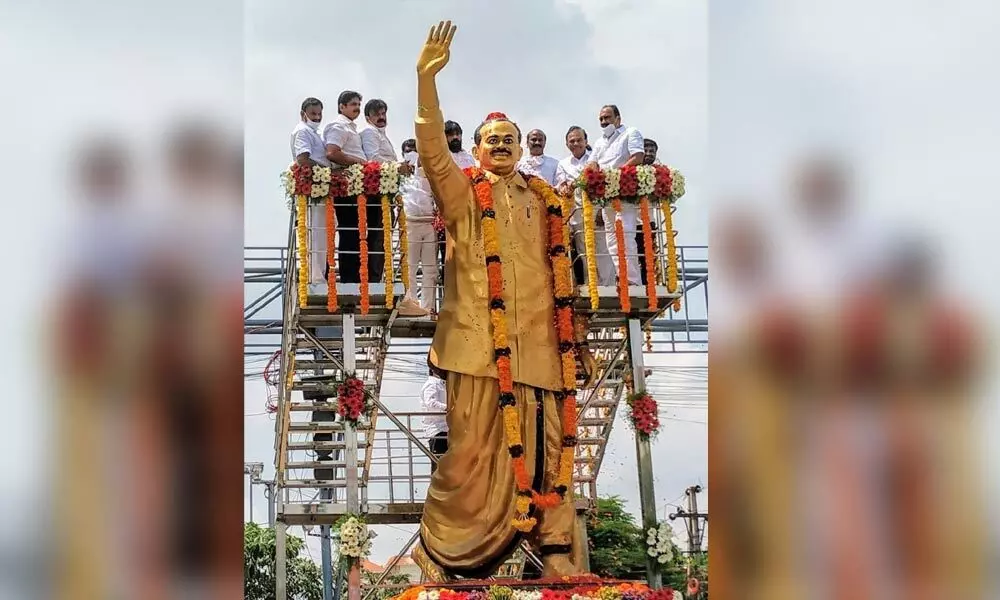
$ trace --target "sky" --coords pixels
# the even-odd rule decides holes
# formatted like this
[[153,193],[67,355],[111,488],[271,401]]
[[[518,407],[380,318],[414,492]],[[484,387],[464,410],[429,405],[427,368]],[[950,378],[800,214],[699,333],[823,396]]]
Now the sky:
[[[395,3],[390,11],[384,3],[323,3],[308,7],[308,20],[319,24],[349,16],[352,27],[337,27],[336,37],[319,28],[315,37],[303,36],[303,14],[278,3],[253,0],[246,4],[245,23],[246,204],[245,233],[247,244],[283,244],[287,234],[287,212],[277,176],[289,163],[288,137],[297,122],[300,102],[307,96],[319,97],[325,104],[325,121],[336,114],[336,97],[347,88],[389,103],[387,135],[396,147],[412,134],[415,109],[415,61],[430,25],[449,18],[457,25],[450,61],[437,78],[444,116],[462,124],[467,150],[475,127],[489,111],[503,111],[525,131],[539,127],[548,134],[546,153],[558,159],[568,156],[563,139],[570,125],[582,125],[594,140],[599,133],[598,112],[603,104],[618,104],[623,121],[659,143],[659,159],[686,173],[687,193],[674,217],[679,245],[707,244],[707,206],[704,200],[707,141],[707,7],[701,1],[599,2],[520,0],[498,3],[439,0]],[[680,503],[686,486],[707,483],[707,402],[704,396],[691,407],[671,407],[665,414],[663,432],[653,446],[656,497],[660,519],[668,502]],[[620,415],[610,440],[598,485],[600,495],[620,495],[637,516],[639,509],[634,437]],[[273,421],[261,412],[266,393],[259,381],[246,383],[246,460],[273,463]],[[391,381],[382,389],[390,408],[418,410],[417,392],[425,377],[411,374],[406,381]],[[379,527],[371,558],[382,563],[401,548],[413,527]],[[665,387],[661,400],[670,400],[674,389],[666,373],[658,370],[648,385]],[[265,519],[266,503],[261,489],[254,495],[254,518]],[[705,356],[687,356],[657,363],[705,365]],[[319,557],[319,541],[310,539],[310,552]],[[707,506],[707,493],[701,494],[701,507]],[[661,35],[666,23],[671,35]]]

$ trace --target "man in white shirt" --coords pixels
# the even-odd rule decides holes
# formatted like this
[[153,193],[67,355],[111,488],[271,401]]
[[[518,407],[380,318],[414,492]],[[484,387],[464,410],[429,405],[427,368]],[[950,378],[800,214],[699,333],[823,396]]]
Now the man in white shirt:
[[[401,191],[407,223],[408,251],[408,265],[410,286],[407,295],[399,304],[399,314],[408,317],[416,317],[425,316],[435,309],[435,294],[438,278],[437,245],[437,235],[433,227],[435,211],[435,201],[430,189],[430,185],[419,165],[418,156],[415,149],[403,156],[403,161],[415,167],[414,175],[405,179],[402,184]],[[417,272],[422,266],[422,276],[418,285]]]
[[[594,142],[589,167],[610,168],[618,168],[628,165],[640,165],[644,157],[644,147],[642,135],[636,128],[622,125],[620,111],[616,105],[610,104],[600,109],[599,118],[603,135]],[[616,218],[623,224],[628,285],[641,285],[641,278],[638,257],[638,250],[635,237],[638,219],[638,206],[622,203],[622,210],[619,215],[612,206],[604,207],[603,212],[606,229],[607,244],[617,274],[619,265],[617,239],[614,225]]]
[[544,150],[546,143],[546,134],[539,129],[533,129],[526,135],[526,144],[529,152],[527,156],[523,157],[517,166],[520,171],[540,177],[551,185],[556,186],[556,173],[558,161],[551,157],[544,154]]
[[[387,124],[387,105],[382,99],[371,99],[365,105],[365,116],[368,126],[360,132],[362,143],[362,148],[367,160],[383,163],[388,162],[397,162],[398,160],[395,150],[385,132]],[[410,173],[404,166],[404,174]]]
[[[448,450],[448,427],[446,414],[440,414],[447,412],[447,397],[445,373],[433,365],[428,358],[429,377],[421,388],[421,407],[424,412],[438,414],[429,414],[423,417],[423,423],[429,442],[429,449],[438,459]],[[431,469],[432,474],[436,469],[436,464],[432,462]]]
[[[290,141],[292,160],[302,166],[318,165],[327,167],[331,165],[326,153],[324,142],[318,131],[322,119],[323,105],[319,99],[310,97],[302,102],[300,110],[300,121],[293,130]],[[317,286],[324,284],[327,271],[327,264],[325,248],[325,208],[321,205],[310,205],[308,213],[310,244],[310,279],[309,283],[313,290],[318,292]]]
[[[558,162],[555,179],[557,190],[561,196],[575,195],[575,207],[569,221],[577,256],[573,266],[582,265],[582,277],[577,273],[577,281],[588,283],[586,263],[586,250],[583,224],[581,191],[574,184],[592,154],[587,150],[588,144],[586,131],[581,127],[572,125],[566,135],[566,146],[572,154]],[[607,246],[603,217],[600,211],[595,211],[595,252],[597,256],[598,285],[614,285],[614,267]]]
[[467,151],[462,148],[462,138],[463,130],[457,122],[449,120],[445,124],[445,132],[447,141],[453,158],[460,168],[464,169],[475,165],[477,160]]
[[[323,137],[326,147],[326,155],[335,168],[343,168],[355,164],[363,164],[368,161],[363,148],[361,135],[358,131],[355,121],[361,112],[361,94],[355,91],[348,90],[341,93],[338,99],[338,115],[324,128]],[[338,245],[338,272],[342,283],[360,283],[360,241],[358,229],[358,214],[356,201],[336,200],[336,215],[339,240]],[[381,229],[381,208],[377,199],[371,199],[367,206],[367,221],[369,225],[367,238],[369,251],[368,258],[368,282],[381,282],[384,268],[382,245],[383,233]],[[325,230],[322,242],[325,246]]]
[[318,98],[309,97],[302,102],[300,112],[300,121],[293,130],[291,137],[291,151],[293,161],[303,166],[314,165],[330,166],[330,162],[327,158],[323,141],[317,130],[322,120],[323,104]]

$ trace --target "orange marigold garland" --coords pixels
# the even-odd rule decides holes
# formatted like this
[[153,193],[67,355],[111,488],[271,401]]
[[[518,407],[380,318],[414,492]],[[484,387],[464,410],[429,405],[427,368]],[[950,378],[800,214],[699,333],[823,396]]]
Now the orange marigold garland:
[[555,506],[562,502],[571,484],[576,430],[575,376],[576,368],[573,323],[571,267],[564,242],[561,202],[550,186],[538,178],[528,177],[529,187],[546,203],[549,253],[551,259],[556,311],[556,324],[559,335],[564,389],[556,394],[556,398],[563,401],[563,449],[555,489],[545,494],[532,490],[526,467],[510,362],[510,352],[503,295],[503,274],[492,194],[492,185],[481,169],[471,166],[465,172],[472,182],[473,190],[481,211],[485,259],[488,280],[490,317],[493,331],[494,354],[498,372],[499,401],[506,439],[517,486],[513,526],[524,533],[533,530],[538,520],[530,515],[532,504],[541,509]]
[[384,270],[385,288],[385,307],[392,310],[394,302],[394,289],[393,285],[394,279],[393,259],[392,250],[392,236],[391,209],[388,195],[384,194],[381,197],[383,236]]
[[328,284],[327,307],[328,312],[332,313],[337,311],[338,307],[338,299],[336,285],[336,264],[335,231],[336,225],[335,214],[332,197],[328,197],[325,202],[326,232],[326,246],[328,271],[327,280]]
[[630,312],[631,308],[630,302],[626,252],[625,251],[625,237],[623,224],[621,219],[622,207],[622,203],[619,198],[615,198],[613,202],[613,207],[616,213],[615,224],[615,232],[617,244],[618,272],[618,289],[620,302],[622,310],[626,313]]
[[367,237],[367,219],[366,196],[363,194],[357,196],[358,218],[358,224],[360,244],[360,265],[359,269],[360,279],[360,311],[363,316],[369,313],[370,304],[368,274],[368,263],[369,251]]
[[[664,233],[666,237],[667,263],[667,289],[670,294],[676,293],[678,288],[677,257],[672,220],[671,205],[668,200],[661,201],[661,207],[664,217]],[[676,313],[681,309],[681,299],[678,297],[672,301],[672,308]]]
[[300,194],[297,197],[297,205],[296,233],[298,256],[298,276],[297,289],[300,308],[305,308],[308,302],[309,259],[308,246],[307,214],[308,210],[306,195]]
[[652,222],[650,211],[650,204],[648,196],[643,196],[640,201],[640,215],[643,227],[644,256],[647,282],[647,290],[648,306],[650,310],[657,310],[657,303],[655,279],[655,254],[653,250]]

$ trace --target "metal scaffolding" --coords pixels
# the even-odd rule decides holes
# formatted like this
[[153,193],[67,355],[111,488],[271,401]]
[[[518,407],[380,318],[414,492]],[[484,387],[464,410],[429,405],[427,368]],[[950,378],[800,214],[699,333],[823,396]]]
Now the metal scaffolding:
[[[360,293],[357,285],[338,284],[340,312],[327,313],[325,295],[310,295],[307,308],[299,308],[295,284],[295,240],[291,226],[286,247],[245,247],[245,378],[262,378],[264,361],[277,364],[273,400],[275,431],[274,447],[278,598],[284,598],[284,537],[288,526],[320,526],[324,542],[323,565],[329,574],[329,527],[343,515],[362,513],[369,524],[415,524],[420,520],[433,458],[422,435],[420,420],[424,413],[390,409],[381,394],[387,359],[426,356],[436,323],[429,318],[407,319],[384,307],[385,284],[371,283],[371,311],[365,316],[356,313]],[[581,528],[597,496],[597,480],[614,420],[627,386],[643,381],[642,354],[707,353],[707,246],[681,246],[677,248],[678,291],[668,294],[659,257],[657,290],[661,309],[652,312],[645,303],[645,286],[631,286],[632,312],[621,312],[616,287],[600,288],[600,308],[592,311],[584,286],[576,309],[590,317],[590,345],[601,370],[597,385],[580,393],[575,488]],[[351,372],[361,379],[375,400],[375,410],[355,428],[336,418],[336,384]],[[503,567],[502,575],[520,577],[526,559],[539,564],[526,546]],[[655,509],[650,478],[649,489],[643,489],[643,514]],[[387,574],[417,538],[415,534],[385,569]],[[680,312],[669,309],[671,298],[684,298]],[[393,285],[397,298],[403,294],[402,284]],[[648,458],[648,447],[639,454]]]

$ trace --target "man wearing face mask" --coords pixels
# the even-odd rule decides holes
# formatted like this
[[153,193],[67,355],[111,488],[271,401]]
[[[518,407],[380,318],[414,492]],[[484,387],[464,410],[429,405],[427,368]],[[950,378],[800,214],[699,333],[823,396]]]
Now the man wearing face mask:
[[[556,190],[563,196],[573,195],[575,199],[575,207],[569,222],[577,256],[574,260],[575,277],[578,282],[587,283],[586,252],[583,225],[581,192],[574,184],[591,157],[586,132],[581,126],[571,126],[566,135],[566,145],[572,154],[558,163],[556,178]],[[614,268],[607,248],[603,217],[599,211],[595,211],[595,251],[597,263],[598,284],[602,286],[614,285]]]
[[530,156],[522,158],[518,165],[520,171],[538,176],[545,180],[551,185],[556,186],[556,172],[558,165],[558,160],[544,154],[546,139],[545,133],[539,129],[534,129],[528,133],[526,140]]
[[318,164],[324,166],[330,166],[330,161],[327,159],[323,141],[318,132],[322,120],[323,104],[318,98],[309,97],[302,102],[300,112],[300,121],[293,130],[291,137],[291,149],[293,161],[302,166],[306,166]]
[[[622,125],[620,111],[616,105],[609,104],[602,107],[599,113],[599,119],[603,135],[594,142],[590,161],[586,168],[618,168],[628,165],[641,165],[645,155],[643,136],[636,128]],[[618,245],[614,223],[620,219],[624,229],[625,250],[628,285],[640,285],[641,281],[636,234],[638,218],[638,206],[622,202],[622,211],[618,214],[611,205],[602,209],[604,220],[607,245],[617,273],[619,268]]]
[[[318,98],[309,97],[301,103],[300,120],[291,134],[291,151],[293,161],[301,166],[331,166],[323,140],[318,131],[322,120],[323,104]],[[311,225],[309,231],[311,248],[325,248],[325,208],[320,205],[310,205],[308,219]],[[319,292],[321,287],[325,282],[327,263],[325,252],[321,251],[310,252],[310,286],[313,292]]]

